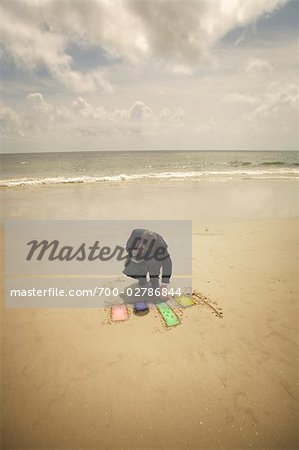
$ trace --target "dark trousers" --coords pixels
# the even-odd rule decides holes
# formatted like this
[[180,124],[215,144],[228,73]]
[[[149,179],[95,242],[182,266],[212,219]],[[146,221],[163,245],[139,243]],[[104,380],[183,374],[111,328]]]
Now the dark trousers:
[[159,287],[159,276],[161,268],[161,263],[155,260],[149,260],[147,261],[141,261],[140,263],[136,263],[132,261],[130,261],[123,271],[124,274],[128,276],[138,280],[139,283],[146,282],[147,273],[149,273],[151,284],[154,290]]

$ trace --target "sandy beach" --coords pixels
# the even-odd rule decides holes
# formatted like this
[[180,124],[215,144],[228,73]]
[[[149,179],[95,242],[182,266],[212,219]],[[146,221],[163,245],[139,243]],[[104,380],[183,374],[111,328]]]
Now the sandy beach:
[[[181,184],[139,185],[139,208],[134,208],[134,218],[146,218],[150,208],[152,218],[193,218],[193,287],[223,311],[223,319],[216,316],[211,308],[199,305],[183,310],[181,326],[166,330],[155,310],[143,318],[131,314],[127,322],[108,325],[107,311],[102,309],[4,309],[2,294],[1,328],[2,422],[2,449],[122,449],[259,449],[297,449],[298,397],[297,383],[298,353],[298,298],[297,255],[298,221],[295,215],[296,181],[281,181],[190,184],[184,186],[183,193]],[[120,186],[63,186],[2,191],[5,217],[26,218],[130,218],[135,204],[136,185]],[[165,210],[152,208],[161,194],[163,187]],[[246,191],[247,208],[241,206],[241,199]],[[257,193],[256,202],[249,203]],[[104,199],[109,191],[109,202]]]

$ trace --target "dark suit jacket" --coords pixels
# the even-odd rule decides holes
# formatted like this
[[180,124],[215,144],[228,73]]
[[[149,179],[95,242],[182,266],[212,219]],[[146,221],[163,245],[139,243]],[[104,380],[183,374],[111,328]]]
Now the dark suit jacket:
[[[162,236],[156,233],[156,241],[152,251],[150,254],[151,256],[158,247],[164,249],[163,259],[159,261],[160,260],[155,260],[156,264],[162,267],[162,283],[169,283],[172,272],[172,261],[168,252],[168,246]],[[143,234],[146,230],[144,229],[134,229],[131,234],[128,240],[126,245],[126,249],[129,255],[132,256],[132,250],[136,249],[141,242],[141,238]]]

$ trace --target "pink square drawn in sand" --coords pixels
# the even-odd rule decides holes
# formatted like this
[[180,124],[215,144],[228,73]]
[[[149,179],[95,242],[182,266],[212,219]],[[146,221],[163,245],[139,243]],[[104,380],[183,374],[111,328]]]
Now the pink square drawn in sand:
[[111,320],[114,321],[124,321],[128,319],[128,311],[126,307],[127,306],[121,305],[111,306]]

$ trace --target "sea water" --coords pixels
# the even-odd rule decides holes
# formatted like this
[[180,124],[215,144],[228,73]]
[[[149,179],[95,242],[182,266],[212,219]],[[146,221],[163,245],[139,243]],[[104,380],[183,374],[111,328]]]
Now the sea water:
[[247,151],[185,151],[143,151],[125,152],[121,151],[81,152],[59,152],[47,153],[5,154],[0,156],[1,167],[0,182],[0,187],[11,187],[31,185],[41,185],[67,183],[125,183],[143,181],[163,182],[163,180],[174,180],[179,181],[208,179],[213,180],[229,180],[239,178],[268,178],[272,179],[295,178],[299,176],[299,168],[298,151],[275,151],[271,152]]

